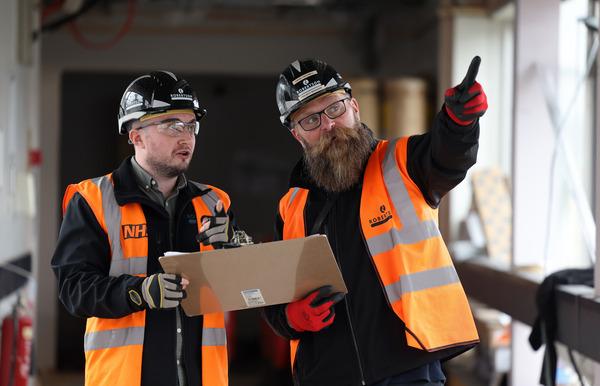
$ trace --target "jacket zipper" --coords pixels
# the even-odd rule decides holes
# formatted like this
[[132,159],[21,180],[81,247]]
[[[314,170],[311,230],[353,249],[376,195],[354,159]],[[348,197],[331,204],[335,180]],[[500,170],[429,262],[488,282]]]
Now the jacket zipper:
[[[180,305],[175,308],[176,314],[176,327],[180,328],[181,332],[176,332],[176,343],[178,339],[177,333],[181,338],[180,340],[181,346],[178,348],[182,351],[176,353],[177,377],[179,386],[184,386],[188,384],[187,375],[183,366],[184,356],[184,350],[183,346],[184,342],[183,336],[184,332],[183,324],[182,309]],[[172,228],[175,227],[176,232],[178,232],[182,214],[189,203],[187,201],[185,205],[180,211],[175,213],[176,217],[172,223],[169,217],[169,242],[170,250],[172,250],[174,244],[173,240],[175,235]],[[178,357],[181,352],[181,358]],[[182,373],[182,377],[180,377],[180,373]]]
[[[348,300],[345,297],[344,301],[346,314],[350,330],[354,348],[357,359],[360,376],[361,385],[365,386],[366,384],[363,367],[357,340],[356,337],[351,319],[351,317]],[[337,238],[335,234],[335,221],[331,221],[331,234],[334,238],[335,250],[339,251]],[[330,213],[332,220],[335,220],[335,210],[337,203],[332,206],[332,212]],[[338,257],[334,253],[334,255],[341,271],[341,263]],[[324,227],[327,234],[327,222]]]

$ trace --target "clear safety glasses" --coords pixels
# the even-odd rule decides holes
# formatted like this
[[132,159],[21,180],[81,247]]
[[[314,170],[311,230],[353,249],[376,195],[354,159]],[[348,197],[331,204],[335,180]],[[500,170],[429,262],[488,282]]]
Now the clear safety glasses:
[[183,122],[177,119],[170,119],[158,122],[154,122],[143,126],[140,126],[139,129],[143,129],[152,126],[156,127],[159,132],[167,135],[173,137],[177,137],[185,133],[188,133],[193,135],[197,135],[199,131],[199,125],[197,121]]
[[317,129],[321,124],[321,114],[325,114],[329,119],[334,119],[344,114],[346,111],[345,101],[351,98],[344,98],[333,103],[329,105],[323,110],[309,115],[297,121],[303,130],[307,131],[311,131]]

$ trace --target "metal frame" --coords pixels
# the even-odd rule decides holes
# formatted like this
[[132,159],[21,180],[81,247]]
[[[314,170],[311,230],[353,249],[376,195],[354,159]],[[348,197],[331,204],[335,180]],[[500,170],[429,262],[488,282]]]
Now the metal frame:
[[[593,206],[595,214],[596,230],[596,252],[595,275],[595,295],[600,298],[600,247],[600,228],[599,224],[600,214],[600,158],[597,153],[600,148],[600,110],[598,107],[598,100],[600,96],[600,52],[599,50],[595,70],[594,100],[595,112],[594,121],[595,147],[593,152],[594,156],[594,169],[595,183]],[[600,364],[594,364],[594,386],[600,386]],[[597,13],[598,8],[596,8],[595,17],[600,17]]]
[[[595,181],[594,198],[592,204],[595,212],[596,232],[596,252],[595,275],[595,294],[600,297],[600,227],[599,225],[600,213],[600,157],[597,150],[600,150],[600,108],[598,108],[598,101],[600,97],[600,50],[597,54],[598,56],[595,67],[594,90],[594,103],[595,109],[594,124],[595,146],[593,153],[594,155],[594,171]],[[598,18],[600,15],[594,15]]]
[[[456,263],[456,267],[466,292],[470,297],[507,314],[519,321],[531,326],[535,320],[537,313],[535,298],[541,279],[535,275],[512,272],[507,264],[492,263],[486,258],[479,259]],[[600,297],[595,297],[593,288],[584,286],[561,286],[558,290],[556,300],[558,323],[557,340],[567,346],[600,363],[600,335],[597,330],[600,325]]]

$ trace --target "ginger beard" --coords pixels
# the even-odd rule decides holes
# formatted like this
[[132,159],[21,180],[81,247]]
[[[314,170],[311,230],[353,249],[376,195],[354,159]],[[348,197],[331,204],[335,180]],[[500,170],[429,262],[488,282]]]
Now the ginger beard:
[[374,139],[371,130],[357,120],[354,127],[348,127],[338,126],[334,129],[321,135],[318,142],[310,146],[305,140],[301,139],[304,149],[304,162],[306,171],[318,187],[330,192],[340,192],[346,190],[357,183],[362,174],[364,165],[370,154]]

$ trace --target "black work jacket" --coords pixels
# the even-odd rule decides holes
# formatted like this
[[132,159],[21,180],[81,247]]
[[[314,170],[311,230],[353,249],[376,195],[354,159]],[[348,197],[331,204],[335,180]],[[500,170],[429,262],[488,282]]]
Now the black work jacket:
[[[290,186],[308,189],[309,193],[304,212],[305,230],[309,233],[320,211],[328,200],[336,199],[322,225],[315,233],[326,233],[349,291],[345,299],[335,305],[335,319],[332,325],[317,333],[308,332],[298,333],[288,325],[285,315],[285,304],[268,307],[264,311],[265,318],[277,333],[289,339],[300,339],[294,371],[295,384],[305,386],[359,386],[364,381],[368,385],[389,377],[401,375],[402,381],[409,382],[420,380],[436,381],[445,379],[437,361],[454,356],[472,346],[442,350],[430,353],[407,346],[404,323],[398,318],[389,305],[375,268],[360,230],[360,203],[362,187],[362,180],[348,190],[334,195],[316,187],[307,174],[301,159],[292,172]],[[465,178],[467,170],[475,163],[478,146],[479,128],[478,121],[467,127],[457,125],[442,111],[436,115],[432,129],[428,133],[409,137],[407,152],[409,176],[420,189],[429,204],[436,208],[445,194]],[[279,240],[283,233],[283,222],[278,212],[276,219],[276,234]]]
[[[127,275],[109,276],[110,258],[111,254],[108,238],[98,223],[90,207],[80,194],[76,193],[68,205],[63,219],[55,252],[51,264],[58,281],[58,292],[60,300],[70,313],[79,317],[119,318],[140,310],[127,296],[128,288],[139,286],[143,278]],[[189,182],[186,187],[179,190],[174,225],[170,230],[169,215],[165,209],[150,199],[137,185],[129,157],[113,173],[115,197],[119,205],[135,202],[141,204],[147,222],[148,244],[147,275],[163,271],[157,259],[167,251],[194,252],[200,250],[196,237],[198,232],[196,215],[191,200],[208,192]],[[153,386],[174,385],[178,384],[176,357],[176,309],[163,310],[147,310],[142,363],[142,386]],[[201,386],[201,359],[202,317],[187,317],[182,311],[183,358],[188,386]]]

